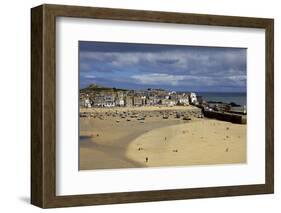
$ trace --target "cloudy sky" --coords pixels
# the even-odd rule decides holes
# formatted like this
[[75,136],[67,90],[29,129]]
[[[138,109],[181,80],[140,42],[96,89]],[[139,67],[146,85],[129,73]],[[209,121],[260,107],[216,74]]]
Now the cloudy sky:
[[246,92],[246,48],[222,48],[174,45],[141,44],[125,43],[97,42],[79,41],[79,61],[80,88],[84,88],[90,84],[94,83],[105,86],[130,89],[160,88],[177,91],[220,92]]

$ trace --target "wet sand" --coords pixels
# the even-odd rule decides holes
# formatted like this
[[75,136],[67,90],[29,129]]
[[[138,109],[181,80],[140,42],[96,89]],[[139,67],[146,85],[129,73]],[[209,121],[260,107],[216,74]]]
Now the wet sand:
[[[226,122],[208,119],[196,118],[200,110],[191,106],[178,108],[170,107],[151,107],[104,109],[85,109],[80,112],[93,113],[89,117],[80,117],[80,170],[104,169],[125,168],[157,167],[162,166],[176,166],[206,164],[239,163],[246,163],[246,125],[233,124]],[[192,119],[191,121],[183,120],[184,114],[188,114]],[[174,111],[181,112],[180,118],[176,118]],[[145,120],[137,120],[140,116],[145,117]],[[168,119],[163,119],[163,115],[168,115]],[[138,116],[133,116],[135,112]],[[126,117],[123,115],[126,111]]]

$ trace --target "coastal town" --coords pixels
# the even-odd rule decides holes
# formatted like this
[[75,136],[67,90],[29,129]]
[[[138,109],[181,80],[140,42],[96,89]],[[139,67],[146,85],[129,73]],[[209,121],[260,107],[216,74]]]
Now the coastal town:
[[[176,106],[194,106],[200,109],[200,113],[196,117],[201,118],[204,116],[211,118],[215,118],[220,120],[229,121],[236,123],[246,123],[246,112],[245,108],[233,102],[227,103],[210,101],[208,102],[202,99],[204,98],[198,95],[194,92],[183,92],[169,91],[159,88],[155,89],[149,88],[145,90],[129,90],[114,88],[103,87],[95,84],[91,84],[86,88],[80,90],[80,108],[128,108],[147,107],[151,106],[158,107],[167,107],[172,108]],[[85,111],[79,114],[82,117],[87,117],[88,115]],[[183,118],[187,120],[191,118],[186,116]],[[175,115],[178,116],[179,112],[175,111]],[[164,118],[168,116],[163,115]]]
[[91,85],[86,89],[80,91],[80,106],[88,108],[95,107],[129,107],[136,106],[134,107],[143,106],[156,106],[160,105],[167,106],[174,106],[178,105],[182,106],[186,106],[190,104],[196,105],[203,104],[202,98],[194,93],[193,92],[187,93],[180,93],[173,91],[169,92],[163,89],[153,89],[149,88],[146,90],[127,90],[112,88],[107,88],[101,87],[97,85]]

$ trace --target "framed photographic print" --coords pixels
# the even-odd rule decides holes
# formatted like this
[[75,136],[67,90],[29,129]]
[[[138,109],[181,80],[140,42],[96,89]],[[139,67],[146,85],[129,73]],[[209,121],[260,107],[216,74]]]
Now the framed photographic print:
[[274,185],[274,24],[273,19],[225,16],[132,10],[55,5],[42,5],[31,9],[31,94],[32,117],[31,144],[31,204],[44,208],[185,199],[274,193]]

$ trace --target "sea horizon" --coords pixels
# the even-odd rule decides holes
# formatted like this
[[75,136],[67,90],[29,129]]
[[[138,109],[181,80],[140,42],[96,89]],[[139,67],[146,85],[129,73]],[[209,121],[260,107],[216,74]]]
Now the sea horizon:
[[198,93],[194,92],[198,95],[203,97],[201,98],[206,101],[214,101],[226,103],[230,103],[233,102],[239,105],[243,106],[247,106],[247,92],[196,92]]

